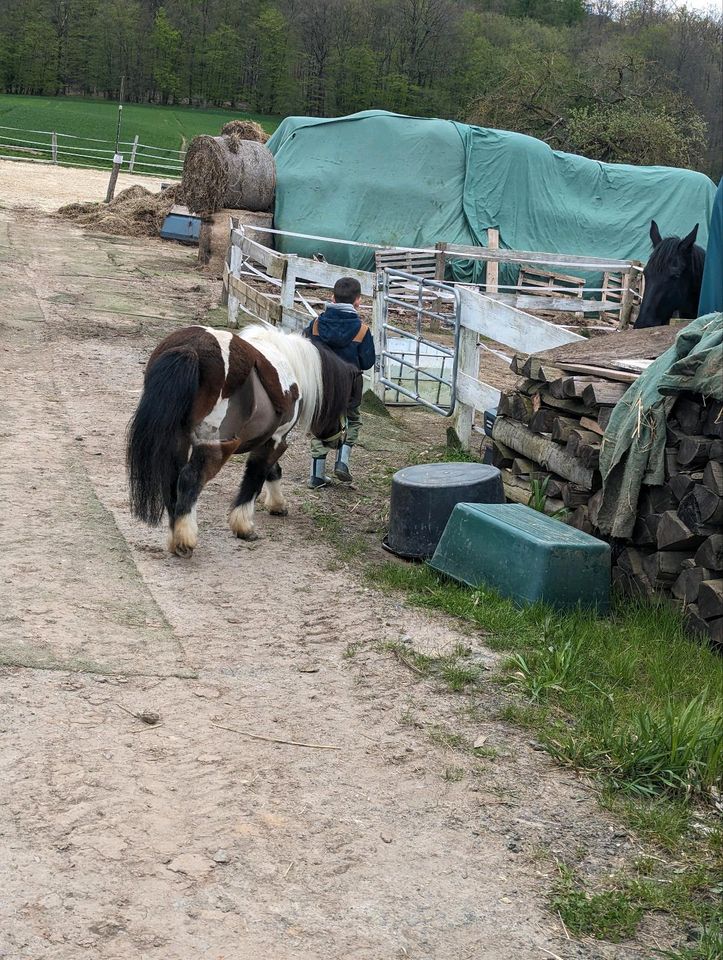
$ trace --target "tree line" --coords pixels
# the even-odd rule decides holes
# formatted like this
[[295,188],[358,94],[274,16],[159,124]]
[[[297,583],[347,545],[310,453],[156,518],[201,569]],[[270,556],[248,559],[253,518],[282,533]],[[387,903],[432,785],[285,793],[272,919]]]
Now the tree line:
[[374,107],[423,116],[440,116],[523,132],[543,139],[554,147],[606,161],[691,166],[716,177],[721,175],[721,18],[667,5],[663,0],[332,0],[4,0],[0,8],[0,88],[6,92],[43,95],[78,94],[117,98],[122,76],[128,101],[229,106],[272,115],[300,114],[334,116]]

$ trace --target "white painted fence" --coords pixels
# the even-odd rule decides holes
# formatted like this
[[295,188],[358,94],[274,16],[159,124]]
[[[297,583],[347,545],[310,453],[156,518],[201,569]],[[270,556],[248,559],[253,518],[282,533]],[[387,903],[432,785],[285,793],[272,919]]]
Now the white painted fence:
[[[228,299],[228,323],[238,327],[239,315],[279,323],[289,332],[304,327],[317,314],[303,294],[306,286],[331,288],[340,277],[354,276],[359,280],[363,296],[372,298],[371,315],[365,317],[372,330],[379,355],[383,309],[383,274],[362,271],[297,256],[281,254],[252,240],[248,235],[249,231],[268,232],[262,227],[232,226],[229,262],[225,269],[224,284]],[[515,303],[533,301],[538,309],[550,309],[551,299],[515,294],[513,298],[489,291],[489,281],[487,292],[483,293],[474,285],[459,285],[461,304],[454,424],[463,446],[470,447],[476,414],[497,406],[501,392],[480,379],[480,338],[492,340],[509,348],[513,352],[534,353],[585,338],[571,330],[518,309]],[[632,261],[617,261],[531,252],[485,250],[483,255],[498,262],[562,264],[592,271],[608,268],[618,270],[630,278],[640,267]],[[554,311],[575,314],[595,309],[622,312],[629,306],[629,293],[621,303],[577,299],[573,297],[554,299]],[[251,301],[244,278],[261,279],[277,288],[276,295],[253,293]],[[478,259],[484,258],[479,248],[446,248],[450,254],[468,256],[468,250],[475,250]],[[383,400],[385,389],[372,371],[371,386]]]

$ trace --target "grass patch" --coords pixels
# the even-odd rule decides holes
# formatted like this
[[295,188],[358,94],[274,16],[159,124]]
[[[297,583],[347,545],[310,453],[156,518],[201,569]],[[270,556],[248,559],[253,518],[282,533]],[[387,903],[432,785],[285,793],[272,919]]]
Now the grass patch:
[[[64,148],[71,144],[73,149],[88,157],[87,165],[101,168],[109,166],[111,161],[92,155],[98,148],[112,149],[112,144],[97,144],[95,140],[115,141],[118,107],[116,102],[98,99],[74,97],[41,97],[2,94],[0,98],[0,124],[26,130],[55,131],[81,138],[77,140],[58,139],[61,164]],[[123,106],[121,141],[130,142],[137,133],[140,143],[156,147],[155,154],[180,150],[196,136],[202,134],[218,135],[224,123],[232,119],[248,119],[258,121],[269,133],[276,129],[281,118],[220,109],[207,110],[180,106],[165,106],[129,103]],[[39,142],[46,146],[30,148],[38,152],[33,157],[50,159],[50,138],[35,134],[17,133],[18,137]],[[139,160],[151,162],[156,158],[159,168],[138,166],[134,172],[173,177],[173,172],[163,169],[163,160],[157,157],[145,158],[139,155]],[[128,156],[130,147],[124,146],[120,151]],[[4,130],[3,134],[10,135],[13,131]],[[4,145],[3,152],[11,152]]]
[[378,645],[378,649],[392,653],[398,661],[418,675],[439,680],[452,692],[461,692],[477,682],[483,672],[483,668],[471,660],[472,649],[462,644],[458,644],[448,654],[430,655],[415,651],[410,645],[395,641],[388,641]]
[[346,562],[356,559],[366,552],[367,546],[363,536],[351,534],[345,529],[341,518],[315,501],[308,501],[303,504],[303,511],[317,524],[320,533],[337,551],[341,559]]
[[[610,616],[602,619],[582,610],[559,614],[541,604],[520,608],[492,591],[467,589],[441,577],[428,567],[387,563],[369,570],[369,578],[381,589],[403,590],[411,604],[445,612],[483,629],[487,646],[509,653],[498,680],[519,694],[502,712],[503,717],[534,732],[541,745],[561,763],[588,772],[601,786],[601,802],[645,838],[676,858],[674,863],[657,860],[658,875],[621,878],[609,890],[586,892],[573,875],[562,875],[555,902],[571,932],[613,939],[627,937],[647,910],[664,910],[686,920],[708,925],[719,893],[713,878],[722,853],[721,831],[715,826],[716,806],[723,783],[723,713],[719,695],[723,685],[723,659],[686,635],[679,614],[667,604],[615,599]],[[418,669],[444,678],[440,663],[430,664],[405,646],[404,654]]]

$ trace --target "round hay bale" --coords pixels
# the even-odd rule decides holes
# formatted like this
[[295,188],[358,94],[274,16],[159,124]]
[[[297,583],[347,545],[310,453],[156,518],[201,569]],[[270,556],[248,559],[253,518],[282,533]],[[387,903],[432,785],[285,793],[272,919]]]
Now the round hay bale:
[[259,124],[253,121],[243,120],[232,120],[225,124],[221,130],[221,135],[237,135],[240,139],[258,142],[263,144],[267,142],[270,136]]
[[254,211],[268,211],[273,203],[276,181],[274,156],[263,144],[241,139],[235,135],[218,137],[202,136],[194,138],[187,151],[183,171],[182,188],[186,203],[192,212],[209,215],[223,208],[244,209]]

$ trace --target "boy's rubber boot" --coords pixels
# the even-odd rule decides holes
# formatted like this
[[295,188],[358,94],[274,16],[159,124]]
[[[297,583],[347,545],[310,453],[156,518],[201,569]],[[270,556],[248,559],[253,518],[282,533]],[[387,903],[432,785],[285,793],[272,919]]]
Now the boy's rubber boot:
[[310,477],[307,486],[311,489],[322,487],[327,485],[328,481],[325,473],[326,461],[326,457],[312,458],[311,470]]
[[348,483],[352,481],[352,477],[348,465],[352,447],[345,443],[339,449],[334,469],[334,475],[339,481]]

